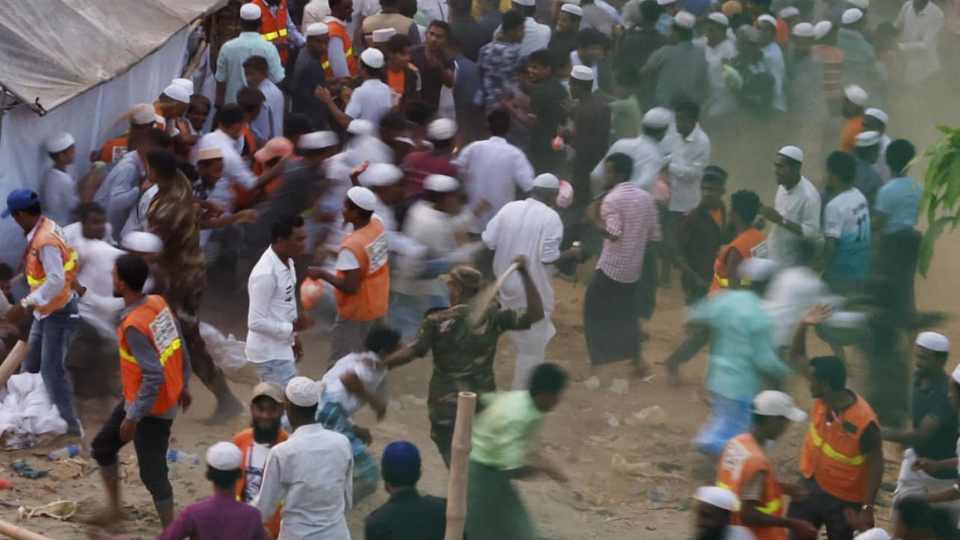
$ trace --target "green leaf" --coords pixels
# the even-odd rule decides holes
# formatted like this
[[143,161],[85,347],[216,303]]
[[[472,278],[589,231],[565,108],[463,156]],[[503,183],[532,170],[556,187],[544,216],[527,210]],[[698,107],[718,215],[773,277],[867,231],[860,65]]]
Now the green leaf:
[[960,215],[954,215],[950,216],[942,216],[931,223],[923,237],[919,251],[918,264],[918,272],[921,276],[926,277],[929,270],[933,255],[933,248],[936,241],[942,234],[947,226],[955,228],[960,220]]

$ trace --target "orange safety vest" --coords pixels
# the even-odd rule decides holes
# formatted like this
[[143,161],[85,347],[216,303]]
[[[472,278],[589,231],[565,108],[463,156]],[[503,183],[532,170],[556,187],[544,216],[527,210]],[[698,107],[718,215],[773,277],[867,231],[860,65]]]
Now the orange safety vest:
[[78,255],[76,251],[65,243],[61,227],[51,219],[41,216],[34,235],[29,244],[25,253],[24,270],[29,288],[33,291],[42,286],[46,280],[46,275],[39,256],[41,248],[48,246],[55,246],[58,250],[62,259],[65,278],[63,289],[46,304],[35,306],[35,310],[40,314],[47,315],[64,307],[73,298],[73,289],[79,267]]
[[812,479],[827,493],[839,499],[854,503],[864,502],[868,474],[866,458],[861,452],[860,441],[862,434],[870,425],[878,423],[876,415],[870,405],[858,395],[856,402],[840,414],[839,418],[833,418],[828,406],[821,399],[815,400],[810,418],[810,427],[805,439],[800,460],[801,473],[805,478]]
[[252,2],[260,7],[261,11],[261,24],[259,30],[262,37],[276,46],[280,57],[281,63],[286,66],[288,58],[288,32],[287,28],[288,12],[287,0],[280,0],[276,15],[271,12],[267,3],[263,0],[252,0]]
[[107,164],[117,163],[128,152],[129,137],[127,133],[118,137],[107,140],[100,149],[99,160]]
[[[738,436],[728,442],[721,455],[716,485],[731,490],[739,496],[744,485],[761,473],[765,474],[762,498],[757,510],[770,516],[779,517],[784,516],[783,494],[782,489],[774,474],[772,464],[760,447],[752,434],[748,432]],[[758,540],[787,540],[787,529],[780,527],[749,527]],[[733,516],[733,524],[744,525],[738,513]]]
[[143,377],[139,363],[130,350],[126,340],[126,330],[131,327],[148,337],[156,350],[163,370],[164,380],[155,403],[149,414],[153,416],[162,415],[177,405],[184,385],[183,374],[183,343],[172,312],[164,299],[158,295],[148,295],[142,304],[131,311],[121,322],[117,332],[120,359],[121,377],[124,398],[129,404],[136,400]]
[[[383,226],[379,220],[371,219],[368,225],[352,233],[344,239],[340,247],[349,250],[356,258],[360,266],[361,277],[358,291],[350,295],[337,289],[335,293],[338,313],[343,320],[368,321],[379,319],[386,315],[388,306],[389,290],[388,247]],[[346,273],[338,270],[337,275],[341,277]]]
[[[241,450],[243,457],[241,469],[241,474],[235,485],[235,497],[238,502],[250,502],[243,499],[244,491],[246,480],[246,473],[252,454],[252,448],[254,443],[253,428],[247,428],[234,436],[233,443]],[[270,533],[272,538],[276,539],[279,535],[282,513],[282,505],[265,526]],[[277,439],[273,444],[275,445],[288,440],[288,434],[281,429],[278,434]]]
[[[342,22],[332,17],[328,17],[323,21],[328,25],[329,39],[337,38],[341,39],[346,58],[348,69],[351,77],[356,76],[358,72],[358,67],[351,40],[346,27]],[[328,58],[322,64],[327,80],[331,80],[335,78],[331,66],[328,53]]]
[[714,274],[710,289],[711,294],[723,289],[729,288],[729,272],[726,261],[731,250],[735,250],[740,253],[741,258],[744,260],[751,258],[753,249],[764,241],[765,237],[761,231],[753,227],[749,227],[734,239],[734,241],[722,248],[714,263]]

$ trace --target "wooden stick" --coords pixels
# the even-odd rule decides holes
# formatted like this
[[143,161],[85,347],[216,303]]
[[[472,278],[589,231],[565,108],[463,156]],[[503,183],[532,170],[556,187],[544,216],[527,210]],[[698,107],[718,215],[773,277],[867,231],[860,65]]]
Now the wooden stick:
[[457,413],[451,449],[451,460],[448,489],[445,540],[463,540],[467,508],[468,468],[469,455],[471,450],[472,426],[476,405],[477,394],[471,392],[460,392],[458,396]]
[[51,540],[49,537],[41,535],[15,525],[4,520],[0,520],[0,534],[4,535],[14,540]]
[[4,387],[7,381],[18,369],[25,357],[29,349],[27,343],[19,339],[0,366],[0,388]]
[[486,313],[487,309],[495,298],[509,276],[520,267],[517,263],[513,263],[505,269],[503,273],[498,277],[497,281],[479,292],[473,299],[468,319],[468,321],[471,327],[476,327],[482,322]]

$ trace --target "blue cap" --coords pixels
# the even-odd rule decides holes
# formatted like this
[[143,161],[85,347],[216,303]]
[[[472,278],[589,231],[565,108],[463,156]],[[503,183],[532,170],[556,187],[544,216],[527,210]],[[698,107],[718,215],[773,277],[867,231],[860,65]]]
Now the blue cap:
[[419,451],[415,445],[406,441],[397,441],[389,444],[384,450],[381,463],[382,475],[385,482],[395,486],[413,486],[419,480],[421,472],[421,459]]
[[0,214],[3,218],[7,218],[13,212],[29,208],[38,203],[38,195],[35,191],[25,188],[20,188],[9,193],[7,199],[7,208]]

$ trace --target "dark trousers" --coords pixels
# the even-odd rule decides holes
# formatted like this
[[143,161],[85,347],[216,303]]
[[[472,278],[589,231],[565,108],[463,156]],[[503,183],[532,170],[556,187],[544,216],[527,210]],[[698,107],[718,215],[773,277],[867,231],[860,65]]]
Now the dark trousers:
[[[171,428],[173,420],[151,417],[144,417],[138,422],[133,441],[137,457],[141,480],[156,502],[172,500],[173,490],[168,478],[167,455]],[[100,467],[113,466],[117,464],[119,451],[127,443],[120,439],[120,427],[125,418],[125,409],[123,401],[115,409],[92,442],[92,455]]]
[[596,269],[585,293],[584,306],[584,333],[591,363],[595,366],[626,359],[640,360],[640,352],[636,306],[637,284],[617,282],[604,274],[602,270]]
[[[828,540],[852,540],[855,532],[846,519],[845,513],[848,509],[856,512],[860,512],[860,504],[841,500],[829,495],[820,488],[814,480],[803,480],[803,485],[809,490],[809,495],[804,498],[791,501],[787,517],[807,521],[817,528],[826,527]],[[796,540],[796,536],[791,531],[790,540]]]

